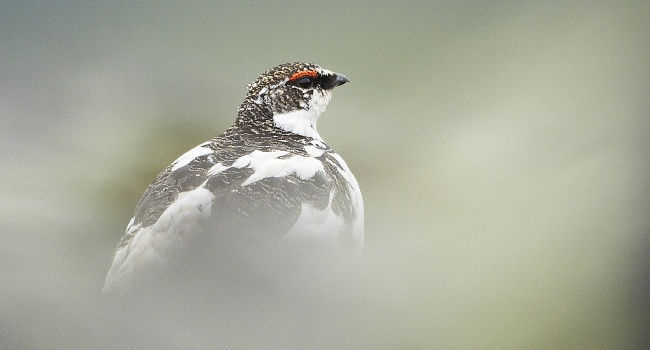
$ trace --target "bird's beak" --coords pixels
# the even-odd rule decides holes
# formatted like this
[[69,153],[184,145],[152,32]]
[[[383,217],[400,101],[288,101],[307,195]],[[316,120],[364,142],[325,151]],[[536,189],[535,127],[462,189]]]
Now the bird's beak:
[[332,72],[328,72],[328,73],[323,75],[320,83],[323,88],[330,90],[336,87],[344,84],[350,81],[345,75]]
[[345,75],[341,74],[336,74],[335,84],[333,85],[338,86],[339,86],[349,82],[349,80]]

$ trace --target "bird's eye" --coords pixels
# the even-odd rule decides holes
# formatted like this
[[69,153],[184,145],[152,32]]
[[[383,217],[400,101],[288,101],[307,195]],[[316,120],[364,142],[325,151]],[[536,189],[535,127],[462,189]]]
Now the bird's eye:
[[304,89],[310,88],[313,84],[313,80],[311,77],[307,76],[300,78],[296,83],[298,86]]
[[305,70],[303,71],[299,71],[295,73],[289,77],[289,83],[295,86],[297,86],[303,89],[308,89],[313,87],[316,85],[319,74],[313,70]]

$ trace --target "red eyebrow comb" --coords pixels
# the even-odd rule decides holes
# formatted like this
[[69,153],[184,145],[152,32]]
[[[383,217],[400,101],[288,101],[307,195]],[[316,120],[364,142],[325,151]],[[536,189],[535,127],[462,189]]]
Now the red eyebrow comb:
[[307,76],[308,76],[313,78],[318,76],[318,74],[317,72],[312,70],[307,70],[309,71],[300,71],[293,74],[289,79],[291,81]]

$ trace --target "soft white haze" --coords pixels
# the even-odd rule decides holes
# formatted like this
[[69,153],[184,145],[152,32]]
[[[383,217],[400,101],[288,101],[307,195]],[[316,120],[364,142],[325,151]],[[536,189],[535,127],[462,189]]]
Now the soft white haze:
[[[0,348],[383,348],[492,349],[565,348],[640,349],[648,328],[649,245],[648,194],[650,6],[647,1],[597,2],[508,1],[377,3],[272,2],[223,4],[212,2],[112,2],[94,3],[3,1],[0,10]],[[119,308],[99,295],[117,243],[141,194],[158,172],[188,150],[230,126],[248,85],[263,71],[281,62],[308,60],[349,76],[351,83],[336,89],[326,112],[318,119],[318,134],[343,157],[356,176],[364,196],[366,231],[364,255],[360,266],[324,266],[319,257],[296,256],[294,265],[267,255],[250,262],[250,271],[275,271],[254,283],[224,273],[210,293],[179,289],[177,298],[152,297],[149,305],[135,303]]]

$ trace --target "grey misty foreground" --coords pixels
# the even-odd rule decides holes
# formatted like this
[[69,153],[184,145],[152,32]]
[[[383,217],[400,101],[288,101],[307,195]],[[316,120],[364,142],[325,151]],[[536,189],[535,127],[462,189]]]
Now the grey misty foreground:
[[[573,348],[644,349],[649,311],[645,313],[648,287],[648,156],[650,73],[648,62],[648,1],[601,2],[448,2],[414,1],[405,6],[392,2],[309,3],[233,2],[81,3],[4,1],[0,13],[2,59],[0,85],[0,159],[4,159],[0,193],[0,349],[295,348],[383,349],[388,348],[488,349]],[[365,209],[364,251],[354,289],[345,294],[339,285],[307,273],[318,263],[312,254],[283,260],[265,249],[245,271],[252,275],[266,267],[276,274],[240,280],[242,268],[228,273],[205,265],[185,269],[199,275],[220,274],[204,284],[216,290],[208,297],[196,296],[202,288],[177,293],[167,309],[144,313],[136,306],[118,311],[98,304],[100,293],[117,245],[142,193],[161,171],[189,149],[223,132],[233,123],[247,88],[266,68],[302,56],[350,78],[351,83],[334,89],[334,99],[318,122],[318,133],[344,158],[361,186]],[[275,287],[298,291],[298,286],[310,287],[297,297],[264,299]],[[306,271],[294,284],[285,283],[299,268]],[[240,246],[264,245],[250,238]]]

